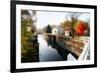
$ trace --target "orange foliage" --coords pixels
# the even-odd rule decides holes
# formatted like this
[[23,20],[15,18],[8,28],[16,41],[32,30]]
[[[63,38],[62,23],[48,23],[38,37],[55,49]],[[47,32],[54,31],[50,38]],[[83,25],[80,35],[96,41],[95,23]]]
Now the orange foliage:
[[75,31],[77,35],[81,36],[85,34],[85,29],[86,31],[87,27],[86,23],[82,22],[83,21],[78,21],[76,24]]

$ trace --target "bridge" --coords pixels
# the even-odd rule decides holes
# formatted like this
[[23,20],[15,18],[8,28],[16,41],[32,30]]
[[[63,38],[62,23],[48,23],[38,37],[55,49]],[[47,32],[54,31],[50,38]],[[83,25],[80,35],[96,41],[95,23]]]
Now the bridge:
[[[67,37],[71,39],[69,40],[65,40],[65,36],[63,35],[57,35],[49,33],[45,33],[44,35],[47,36],[47,39],[51,39],[49,40],[53,42],[57,44],[55,45],[58,45],[63,48],[67,51],[68,51],[75,57],[77,58],[75,59],[82,60],[86,60],[88,53],[88,51],[89,47],[88,49],[89,45],[89,37],[85,37],[84,40],[82,36],[82,38],[84,41],[83,42],[81,41],[76,40],[70,37],[71,36]],[[67,56],[66,55],[66,57],[67,57]]]

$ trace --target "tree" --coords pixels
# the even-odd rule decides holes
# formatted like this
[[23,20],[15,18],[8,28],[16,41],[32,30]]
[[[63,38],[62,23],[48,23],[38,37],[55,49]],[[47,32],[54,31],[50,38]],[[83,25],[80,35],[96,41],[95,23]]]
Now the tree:
[[50,24],[49,26],[48,24],[46,31],[46,33],[51,33],[52,31]]
[[85,22],[81,21],[77,21],[75,25],[74,26],[75,34],[78,36],[89,36],[90,32],[89,24]]
[[71,27],[71,21],[66,20],[59,25],[65,30],[72,28]]
[[[70,19],[71,23],[71,29],[70,36],[74,37],[75,33],[74,26],[77,21],[78,21],[78,17],[83,13],[75,12],[71,12],[73,13],[69,13],[69,16],[71,20]],[[66,16],[67,21],[68,19],[68,17]]]
[[[36,28],[34,24],[34,22],[31,17],[28,10],[22,10],[21,13],[21,62],[36,62],[37,61],[37,57],[38,51],[37,52],[38,47],[37,49],[37,43],[34,43],[33,45],[32,38],[33,36],[32,35],[36,32]],[[31,29],[31,31],[26,30],[30,27]],[[25,19],[23,16],[23,15],[27,17]]]

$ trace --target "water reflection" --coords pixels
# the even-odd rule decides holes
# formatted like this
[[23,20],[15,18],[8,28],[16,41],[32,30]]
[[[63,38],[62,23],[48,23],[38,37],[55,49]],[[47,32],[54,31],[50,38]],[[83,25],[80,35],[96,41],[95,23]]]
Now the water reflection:
[[47,41],[50,46],[51,44],[52,48],[56,49],[60,56],[62,56],[62,57],[65,61],[67,59],[67,55],[70,53],[58,45],[57,44],[55,41],[51,41],[49,38],[48,41]]
[[54,61],[66,61],[67,60],[67,56],[70,52],[67,51],[58,45],[57,46],[56,42],[52,42],[49,38],[47,41],[45,40],[43,35],[38,35],[39,51],[39,58],[40,62]]
[[56,49],[53,48],[49,45],[48,44],[44,38],[43,39],[43,35],[38,35],[39,49],[39,58],[40,62],[53,61],[64,61],[64,60],[59,54]]

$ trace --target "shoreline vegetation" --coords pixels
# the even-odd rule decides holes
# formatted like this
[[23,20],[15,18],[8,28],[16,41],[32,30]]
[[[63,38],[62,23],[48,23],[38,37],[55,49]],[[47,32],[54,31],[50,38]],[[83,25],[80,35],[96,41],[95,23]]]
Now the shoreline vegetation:
[[27,10],[22,10],[21,13],[21,61],[22,63],[31,62],[35,62],[39,61],[39,59],[38,54],[39,56],[38,47],[37,36],[36,32],[36,28],[37,27],[33,26],[34,22],[31,17],[31,16]]

